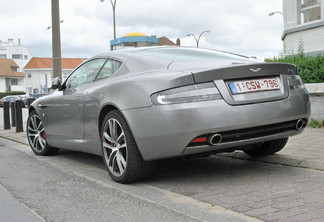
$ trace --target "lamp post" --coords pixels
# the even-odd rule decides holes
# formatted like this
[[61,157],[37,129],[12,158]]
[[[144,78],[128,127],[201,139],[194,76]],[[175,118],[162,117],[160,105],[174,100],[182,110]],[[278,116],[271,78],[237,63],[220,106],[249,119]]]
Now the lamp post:
[[199,43],[201,36],[205,33],[210,33],[210,30],[205,30],[207,31],[204,31],[200,34],[198,38],[193,34],[187,34],[187,36],[193,36],[195,38],[197,46],[197,49],[199,47]]
[[269,16],[273,16],[274,14],[278,14],[285,15],[283,13],[279,11],[277,11],[269,13]]
[[[116,39],[116,26],[115,19],[115,15],[116,1],[118,0],[110,0],[112,6],[113,12],[113,21],[114,35],[114,39]],[[100,2],[104,2],[106,0],[100,0]]]
[[51,0],[52,6],[52,45],[53,65],[53,78],[58,77],[62,80],[62,75],[61,56],[61,47],[60,30],[60,26],[59,7],[59,0]]

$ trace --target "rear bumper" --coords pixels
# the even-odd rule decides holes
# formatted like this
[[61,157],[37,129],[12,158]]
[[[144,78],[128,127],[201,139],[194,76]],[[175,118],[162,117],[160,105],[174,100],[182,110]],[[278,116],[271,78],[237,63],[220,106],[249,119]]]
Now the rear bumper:
[[202,135],[265,126],[303,119],[308,120],[310,115],[310,105],[309,98],[305,90],[301,89],[293,91],[287,99],[269,102],[236,106],[232,106],[221,100],[173,105],[153,106],[145,108],[128,110],[124,110],[123,113],[131,129],[140,151],[144,160],[151,160],[195,154],[206,152],[221,151],[247,145],[292,136],[301,133],[303,129],[298,131],[293,129],[268,135],[261,135],[251,138],[242,138],[241,140],[229,141],[213,146],[205,145],[200,146],[188,147],[189,143],[195,138]]

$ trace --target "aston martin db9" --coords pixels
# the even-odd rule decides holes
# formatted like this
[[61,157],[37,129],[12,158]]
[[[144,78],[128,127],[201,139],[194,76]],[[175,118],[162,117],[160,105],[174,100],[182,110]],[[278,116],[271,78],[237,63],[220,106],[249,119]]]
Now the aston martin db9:
[[29,109],[29,117],[27,121],[27,137],[33,152],[38,155],[52,155],[58,152],[60,148],[81,151],[102,156],[108,172],[115,182],[126,183],[142,179],[152,172],[155,160],[196,155],[208,156],[215,153],[242,150],[250,156],[262,156],[274,154],[285,146],[289,137],[299,134],[304,130],[310,115],[310,105],[308,93],[294,65],[282,63],[264,63],[239,55],[214,50],[180,47],[149,47],[116,51],[96,56],[88,60],[75,69],[62,84],[58,77],[51,82],[54,92],[33,102]]

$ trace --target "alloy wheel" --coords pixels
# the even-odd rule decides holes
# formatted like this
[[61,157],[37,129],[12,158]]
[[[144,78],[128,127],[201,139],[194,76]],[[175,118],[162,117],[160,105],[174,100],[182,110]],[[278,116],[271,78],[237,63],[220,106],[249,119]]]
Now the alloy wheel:
[[114,176],[118,177],[122,176],[126,169],[127,165],[127,146],[125,134],[123,129],[120,123],[114,118],[110,118],[105,124],[103,134],[103,154],[109,170]]
[[45,132],[42,121],[40,119],[37,115],[33,115],[28,119],[27,128],[27,135],[30,145],[32,149],[38,152],[42,152],[46,147]]

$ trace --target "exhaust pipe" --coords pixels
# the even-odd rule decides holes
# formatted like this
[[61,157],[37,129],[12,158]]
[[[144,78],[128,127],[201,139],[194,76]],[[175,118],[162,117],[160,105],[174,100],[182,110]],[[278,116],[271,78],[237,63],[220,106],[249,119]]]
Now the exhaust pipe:
[[221,143],[222,139],[222,136],[219,134],[214,134],[212,135],[208,138],[208,141],[211,146],[212,145],[216,145],[220,143]]
[[303,126],[303,121],[304,120],[300,119],[296,122],[296,130],[299,131]]

